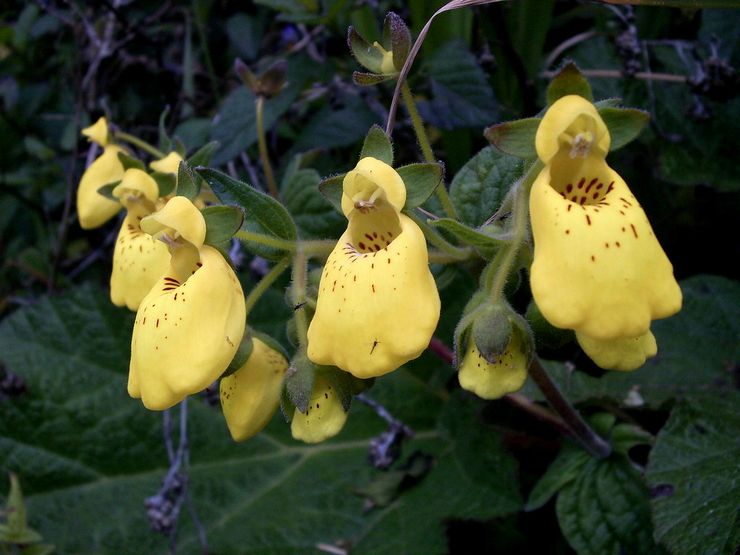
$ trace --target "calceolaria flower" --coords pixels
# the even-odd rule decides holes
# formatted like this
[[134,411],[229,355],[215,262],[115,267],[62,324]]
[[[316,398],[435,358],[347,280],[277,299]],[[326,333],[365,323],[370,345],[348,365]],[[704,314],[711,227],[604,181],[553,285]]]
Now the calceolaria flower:
[[248,359],[236,372],[220,379],[220,399],[223,412],[232,438],[236,441],[243,441],[255,435],[268,423],[279,406],[282,387],[282,381],[289,364],[284,356],[257,337],[252,337],[253,347]]
[[474,341],[470,338],[468,342],[468,347],[460,365],[458,373],[458,379],[461,387],[474,393],[481,398],[490,400],[500,398],[509,393],[517,391],[523,387],[528,375],[529,357],[518,333],[512,333],[510,342],[502,353],[496,357],[493,362],[489,362],[477,349]]
[[144,171],[132,168],[125,172],[121,181],[113,190],[113,194],[128,211],[124,219],[116,241],[113,258],[113,264],[110,282],[110,293],[113,304],[127,307],[135,312],[142,300],[169,266],[170,256],[167,245],[141,230],[140,220],[156,211],[159,193],[157,183]]
[[82,130],[82,134],[88,137],[92,141],[103,147],[103,152],[84,172],[77,190],[77,209],[80,226],[84,229],[92,229],[102,225],[115,215],[122,208],[119,203],[98,193],[98,189],[103,186],[120,180],[124,173],[124,168],[118,157],[118,152],[125,152],[122,148],[110,142],[108,138],[108,126],[105,118],[101,117],[95,124]]
[[316,364],[334,365],[360,378],[380,376],[419,356],[428,345],[439,318],[440,302],[434,279],[429,269],[427,248],[423,233],[411,219],[401,213],[406,197],[406,189],[401,177],[392,167],[377,159],[365,157],[344,178],[342,208],[350,223],[327,260],[320,282],[316,310],[308,331],[308,358]]
[[597,364],[608,369],[633,370],[656,353],[655,341],[650,331],[650,321],[675,314],[681,308],[681,291],[673,276],[672,266],[658,242],[644,212],[625,182],[604,160],[610,145],[609,132],[593,104],[581,97],[570,95],[557,100],[544,115],[536,136],[537,153],[545,166],[533,184],[530,199],[530,211],[535,250],[531,273],[531,286],[534,299],[543,315],[553,326],[575,330],[579,343]]
[[132,397],[141,398],[147,409],[162,410],[171,407],[188,395],[203,390],[220,376],[232,360],[244,333],[246,313],[242,288],[232,268],[217,249],[205,244],[206,224],[201,212],[185,197],[175,196],[164,207],[141,221],[141,230],[167,243],[171,256],[169,266],[140,304],[133,329],[128,390]]
[[347,418],[347,414],[336,390],[324,376],[317,374],[315,379],[309,404],[305,414],[296,407],[291,424],[291,432],[294,439],[309,443],[318,443],[337,435],[343,427]]
[[182,156],[178,152],[172,151],[162,158],[153,161],[149,163],[150,168],[157,172],[164,173],[178,174],[179,165],[183,160]]

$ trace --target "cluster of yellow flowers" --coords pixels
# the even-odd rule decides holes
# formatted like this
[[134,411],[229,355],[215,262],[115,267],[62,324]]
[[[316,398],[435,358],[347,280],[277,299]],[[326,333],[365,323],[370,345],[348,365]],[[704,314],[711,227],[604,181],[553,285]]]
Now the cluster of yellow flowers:
[[[78,190],[78,214],[83,229],[100,226],[124,207],[126,211],[115,247],[111,283],[111,301],[137,311],[132,338],[128,392],[150,409],[162,411],[220,379],[221,404],[229,428],[236,441],[251,437],[264,427],[278,408],[288,363],[285,356],[248,331],[243,290],[232,268],[220,251],[206,243],[206,222],[200,210],[207,200],[160,194],[157,183],[144,169],[125,169],[118,156],[126,150],[110,141],[104,118],[82,132],[104,149],[84,174]],[[545,318],[556,327],[572,329],[585,352],[603,369],[634,370],[657,351],[649,323],[680,310],[681,292],[644,213],[623,179],[604,162],[610,143],[609,132],[594,105],[579,96],[566,96],[553,104],[543,118],[536,136],[536,151],[544,167],[532,185],[529,203],[534,249],[530,283],[534,299]],[[314,313],[307,332],[306,356],[314,365],[334,366],[361,379],[385,375],[420,355],[428,346],[440,317],[440,300],[430,268],[424,232],[403,211],[408,191],[399,173],[381,160],[366,156],[344,178],[341,206],[349,224],[323,266]],[[480,333],[473,325],[458,353],[460,386],[490,400],[522,388],[532,356],[528,333],[521,317],[476,299],[476,314],[506,329],[489,353],[469,336]],[[333,382],[317,372],[306,412],[294,411],[291,428],[294,437],[309,442],[321,441],[340,432],[347,413]],[[149,165],[155,171],[177,175],[182,158],[173,152]],[[241,343],[251,341],[250,356],[232,373],[228,372]],[[118,182],[111,192],[117,202],[97,193],[100,186]]]

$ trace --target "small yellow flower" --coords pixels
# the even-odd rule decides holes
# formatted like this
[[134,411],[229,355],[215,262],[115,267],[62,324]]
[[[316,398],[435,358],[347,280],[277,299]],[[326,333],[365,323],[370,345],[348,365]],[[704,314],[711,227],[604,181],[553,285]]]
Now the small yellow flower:
[[182,156],[174,150],[164,157],[149,163],[150,168],[161,173],[171,173],[177,175],[179,169],[179,165],[183,160]]
[[288,362],[284,356],[270,347],[258,338],[254,337],[252,351],[246,363],[232,374],[221,379],[220,384],[220,399],[224,415],[232,437],[236,441],[243,441],[255,435],[265,427],[279,406],[283,377],[288,367]]
[[241,286],[231,267],[218,250],[204,244],[206,229],[205,221],[199,210],[185,197],[173,197],[164,207],[141,221],[141,230],[167,242],[171,255],[168,269],[142,301],[137,312],[132,338],[128,391],[132,397],[140,397],[147,408],[158,411],[169,408],[188,395],[202,390],[218,378],[231,362],[244,333],[246,312]]
[[131,310],[137,310],[142,300],[169,267],[170,255],[166,245],[141,230],[140,223],[142,219],[155,211],[159,194],[157,184],[146,172],[133,168],[126,171],[120,184],[113,191],[113,195],[127,208],[127,214],[120,229],[114,250],[110,287],[111,301],[118,306],[126,306]]
[[470,337],[468,341],[468,347],[459,369],[458,378],[461,387],[474,393],[481,398],[490,400],[500,398],[509,393],[515,392],[522,388],[527,378],[529,361],[519,334],[515,332],[511,336],[511,340],[503,353],[492,363],[488,362],[478,350]]
[[104,185],[120,180],[123,176],[124,170],[117,153],[126,151],[116,145],[108,142],[108,127],[105,118],[101,117],[95,124],[82,130],[82,134],[86,136],[103,147],[103,152],[84,172],[77,190],[77,209],[79,222],[83,229],[91,229],[101,226],[121,210],[120,204],[98,193],[98,189]]
[[306,414],[295,408],[291,426],[292,438],[308,443],[317,443],[337,435],[343,427],[348,416],[334,387],[321,375],[317,373],[309,405]]
[[[659,244],[644,212],[624,181],[605,161],[610,139],[605,124],[592,104],[579,96],[566,96],[554,103],[544,117],[537,133],[536,143],[538,154],[546,165],[533,184],[530,197],[530,212],[535,251],[531,272],[531,288],[536,303],[545,318],[556,327],[574,329],[588,344],[587,352],[599,353],[592,358],[604,367],[631,366],[643,356],[652,356],[647,339],[638,339],[648,334],[651,320],[675,314],[681,308],[681,291],[673,276],[672,266]],[[628,347],[634,351],[628,358],[631,363],[615,362],[614,356],[602,354],[608,351],[622,360]],[[609,342],[598,348],[597,341]]]
[[427,347],[439,319],[440,303],[434,279],[428,268],[428,255],[424,235],[417,225],[400,211],[405,203],[406,193],[402,179],[390,166],[376,159],[367,156],[344,178],[342,207],[350,223],[327,260],[320,282],[316,311],[308,331],[308,358],[316,364],[334,365],[360,378],[380,376],[419,356]]

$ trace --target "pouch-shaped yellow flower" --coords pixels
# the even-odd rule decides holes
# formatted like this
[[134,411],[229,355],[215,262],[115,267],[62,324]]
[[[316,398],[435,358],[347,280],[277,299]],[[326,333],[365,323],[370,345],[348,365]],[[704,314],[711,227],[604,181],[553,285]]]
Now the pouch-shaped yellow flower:
[[320,282],[316,310],[308,331],[308,358],[317,364],[334,365],[360,378],[380,376],[419,356],[427,347],[439,319],[440,302],[434,279],[429,270],[427,248],[423,233],[412,220],[400,212],[405,202],[405,188],[399,174],[388,165],[373,158],[365,158],[345,177],[342,207],[349,220],[349,225],[326,262]]
[[288,367],[288,362],[283,355],[270,347],[258,338],[254,337],[252,351],[245,364],[232,374],[220,379],[220,399],[223,412],[232,438],[236,441],[243,441],[255,435],[265,427],[279,406],[283,377]]
[[515,332],[511,336],[511,340],[503,353],[492,363],[488,362],[478,350],[472,338],[468,339],[468,347],[458,372],[458,379],[461,387],[474,393],[481,398],[490,400],[500,398],[509,393],[517,391],[523,386],[527,379],[528,357],[523,348],[519,334]]
[[[530,212],[535,249],[531,273],[531,286],[534,299],[545,318],[556,327],[573,329],[595,340],[639,337],[648,332],[651,320],[670,316],[681,308],[681,291],[673,276],[672,266],[658,242],[644,212],[622,178],[605,163],[603,148],[608,148],[608,131],[593,106],[581,97],[567,96],[554,103],[544,117],[537,134],[538,155],[547,163],[531,187]],[[564,129],[558,137],[542,137],[554,129]]]
[[657,343],[652,333],[649,329],[647,332],[636,337],[631,337],[602,340],[592,338],[582,333],[576,332],[577,341],[584,351],[599,367],[610,370],[631,371],[636,369],[643,365],[647,359],[657,355]]
[[317,374],[314,383],[309,405],[306,414],[295,408],[291,426],[292,438],[308,443],[317,443],[337,435],[343,427],[347,418],[347,414],[336,391],[326,378]]
[[144,171],[137,169],[129,169],[125,173],[121,182],[112,192],[127,209],[127,215],[123,222],[116,241],[113,258],[113,264],[110,282],[110,293],[113,304],[120,306],[126,306],[131,310],[137,310],[140,303],[156,282],[165,272],[169,266],[170,254],[165,244],[141,230],[140,223],[143,218],[155,211],[158,198],[158,188],[156,182]]
[[193,204],[183,197],[173,197],[163,209],[141,220],[142,230],[168,241],[171,257],[168,269],[142,301],[137,312],[132,338],[129,380],[129,394],[133,397],[140,397],[147,408],[158,410],[169,408],[188,395],[202,390],[218,378],[229,365],[242,338],[245,326],[245,305],[241,286],[231,267],[217,249],[204,245],[205,223],[201,214]]
[[184,160],[181,155],[176,151],[172,151],[164,157],[154,161],[150,162],[149,166],[155,171],[163,173],[171,173],[177,176],[180,162]]

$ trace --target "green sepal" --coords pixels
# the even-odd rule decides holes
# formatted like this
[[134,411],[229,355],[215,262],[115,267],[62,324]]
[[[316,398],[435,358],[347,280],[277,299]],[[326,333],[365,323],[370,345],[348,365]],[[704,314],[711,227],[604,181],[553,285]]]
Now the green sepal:
[[253,351],[254,346],[253,341],[253,337],[250,329],[247,328],[242,338],[235,354],[228,366],[226,370],[222,373],[221,378],[227,377],[237,371],[247,362]]
[[357,71],[353,71],[352,77],[355,84],[359,86],[371,86],[394,79],[398,76],[394,74],[381,74],[369,73]]
[[263,96],[268,99],[276,97],[286,85],[286,80],[288,65],[286,59],[279,59],[270,64],[266,70],[260,74],[257,80],[257,87],[254,94]]
[[471,246],[477,250],[485,259],[490,260],[495,254],[501,246],[506,245],[509,239],[507,234],[492,235],[483,230],[486,228],[473,229],[456,220],[449,218],[442,218],[435,220],[429,220],[428,222],[432,227],[441,229],[451,234],[460,242]]
[[645,430],[635,425],[623,423],[616,424],[611,432],[611,443],[614,451],[620,453],[627,455],[630,449],[638,445],[651,445],[655,442],[655,437]]
[[174,192],[177,186],[177,178],[174,174],[154,171],[154,172],[150,174],[157,184],[160,198],[167,196]]
[[207,165],[210,161],[213,154],[220,145],[219,141],[211,141],[194,152],[187,160],[188,164],[193,168]]
[[231,239],[234,235],[242,226],[244,219],[244,215],[240,208],[232,206],[219,205],[221,206],[209,206],[202,209],[201,212],[205,220],[207,231],[204,243],[211,245],[221,244]]
[[168,104],[160,115],[158,125],[158,149],[163,152],[170,152],[172,148],[172,141],[166,131],[166,119],[170,111],[170,107]]
[[471,339],[484,359],[493,364],[506,350],[511,340],[513,331],[509,316],[512,310],[504,303],[492,304],[488,303],[477,311],[477,315],[472,325],[471,332]]
[[394,157],[393,151],[393,147],[390,140],[382,128],[375,123],[369,130],[364,140],[363,146],[360,155],[360,159],[367,157],[372,157],[392,166]]
[[347,40],[350,51],[357,61],[361,65],[372,72],[380,74],[383,57],[382,53],[357,32],[353,26],[349,26]]
[[598,110],[608,129],[611,137],[610,151],[616,150],[636,139],[639,135],[650,122],[650,116],[649,112],[632,108],[605,107]]
[[317,366],[317,371],[329,382],[336,392],[345,412],[349,412],[354,392],[356,388],[355,382],[357,379],[351,374],[332,366]]
[[132,169],[136,169],[145,170],[146,168],[143,162],[132,156],[124,152],[120,151],[117,154],[118,158],[122,165],[125,170]]
[[489,295],[484,291],[478,290],[468,301],[463,311],[461,318],[458,322],[453,333],[453,340],[454,364],[457,369],[459,365],[462,362],[465,337],[470,329],[474,321],[479,309],[483,306]]
[[389,12],[385,17],[383,29],[383,46],[393,54],[393,63],[395,68],[400,71],[406,61],[411,48],[411,35],[409,30],[403,19],[394,12]]
[[321,181],[318,186],[319,190],[329,202],[339,213],[343,214],[341,204],[341,200],[343,193],[343,181],[346,173],[331,176]]
[[26,511],[25,505],[19,479],[15,473],[9,473],[10,487],[5,506],[6,524],[0,526],[0,540],[11,543],[22,544],[39,542],[43,539],[40,534],[28,527]]
[[176,194],[187,198],[191,201],[197,197],[200,192],[201,185],[198,177],[194,172],[191,166],[185,161],[181,161],[178,167],[177,182],[177,187]]
[[421,205],[433,194],[436,189],[442,182],[444,175],[444,167],[442,163],[414,163],[397,168],[396,170],[404,182],[407,194],[404,209],[410,210]]
[[581,471],[591,458],[587,452],[574,444],[566,443],[556,458],[550,465],[531,491],[527,502],[524,508],[525,511],[533,511],[543,506],[560,490],[578,477]]
[[269,335],[249,327],[251,334],[253,338],[257,338],[264,343],[271,349],[279,353],[287,359],[290,357],[287,352],[281,343]]
[[175,136],[173,140],[174,147],[173,150],[182,157],[186,156],[187,148],[183,141],[179,137]]
[[300,350],[295,355],[285,375],[284,382],[284,387],[287,393],[289,401],[299,410],[304,413],[307,411],[309,405],[314,384],[317,367],[314,363],[310,361],[304,351]]
[[591,87],[589,83],[573,62],[567,62],[553,78],[547,88],[546,97],[548,106],[550,106],[560,98],[569,95],[579,95],[593,103],[593,95]]
[[537,158],[535,146],[535,136],[541,120],[539,117],[533,117],[495,124],[489,127],[484,131],[484,135],[489,142],[499,150],[506,154],[526,159]]
[[120,202],[118,198],[113,195],[113,190],[121,183],[121,179],[113,182],[106,184],[102,186],[97,189],[98,194],[99,194],[110,200],[117,202]]

